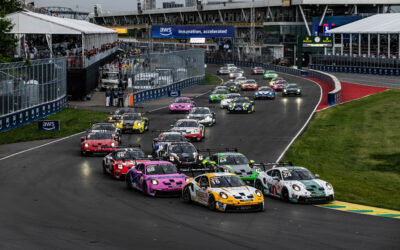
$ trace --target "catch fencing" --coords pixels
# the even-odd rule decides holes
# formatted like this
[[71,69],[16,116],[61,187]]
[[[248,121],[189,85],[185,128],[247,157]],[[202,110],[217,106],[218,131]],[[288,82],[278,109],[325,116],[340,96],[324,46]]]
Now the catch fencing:
[[53,59],[44,59],[34,60],[29,63],[23,62],[4,63],[0,65],[0,132],[19,126],[44,117],[60,110],[66,106],[67,102],[67,97],[66,93],[67,89],[66,80],[66,62],[65,58],[55,58]]

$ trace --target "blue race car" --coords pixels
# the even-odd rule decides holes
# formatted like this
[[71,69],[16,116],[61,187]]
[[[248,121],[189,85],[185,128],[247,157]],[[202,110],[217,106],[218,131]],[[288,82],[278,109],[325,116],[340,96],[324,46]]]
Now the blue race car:
[[254,94],[254,98],[255,100],[260,99],[268,99],[272,100],[275,99],[275,92],[272,88],[267,86],[262,86],[264,87],[260,87]]
[[250,113],[254,112],[254,101],[249,101],[251,100],[247,97],[244,97],[240,96],[242,97],[238,97],[234,98],[231,102],[230,101],[227,107],[227,113],[240,112],[245,112]]

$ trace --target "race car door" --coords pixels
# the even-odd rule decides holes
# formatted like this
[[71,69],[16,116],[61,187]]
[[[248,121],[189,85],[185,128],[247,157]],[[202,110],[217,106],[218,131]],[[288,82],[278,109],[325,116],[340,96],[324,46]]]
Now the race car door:
[[208,201],[208,191],[207,189],[209,186],[208,178],[204,175],[197,178],[195,188],[195,193],[196,201],[203,204],[207,205]]
[[144,174],[145,169],[144,168],[144,164],[138,164],[136,168],[133,173],[132,184],[134,187],[141,190],[142,189],[143,177],[145,173]]
[[272,185],[271,190],[272,188],[272,194],[275,196],[280,196],[281,194],[282,189],[282,185],[281,181],[282,179],[281,174],[279,170],[276,169],[272,171]]

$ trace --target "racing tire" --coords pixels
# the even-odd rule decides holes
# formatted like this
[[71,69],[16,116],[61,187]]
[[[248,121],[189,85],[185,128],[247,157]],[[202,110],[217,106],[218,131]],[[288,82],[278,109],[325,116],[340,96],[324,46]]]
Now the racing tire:
[[109,174],[108,173],[106,170],[104,162],[103,163],[103,174],[105,175]]
[[82,151],[81,150],[81,155],[84,156],[86,155],[86,152]]
[[143,183],[143,186],[142,191],[144,195],[145,196],[149,196],[147,189],[147,184],[145,183]]
[[264,193],[263,190],[264,189],[262,184],[260,180],[256,180],[255,184],[255,188],[259,190],[263,193]]
[[185,187],[183,191],[183,198],[184,202],[189,204],[192,203],[191,192],[190,194],[190,189],[189,185]]
[[131,183],[131,179],[130,175],[127,175],[125,179],[126,188],[129,190],[133,189],[132,188]]
[[208,200],[208,206],[207,204],[208,208],[212,211],[215,211],[216,209],[216,203],[215,199],[213,195],[211,195]]
[[289,202],[289,194],[287,189],[285,187],[282,191],[281,196],[282,200],[286,202]]
[[145,123],[145,125],[144,130],[147,131],[149,130],[149,123]]

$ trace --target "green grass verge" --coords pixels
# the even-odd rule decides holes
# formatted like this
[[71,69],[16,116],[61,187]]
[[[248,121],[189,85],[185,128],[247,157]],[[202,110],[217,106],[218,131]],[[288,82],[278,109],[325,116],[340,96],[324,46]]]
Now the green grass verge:
[[38,140],[47,139],[51,139],[63,137],[77,133],[82,131],[86,128],[90,128],[92,123],[96,121],[98,122],[105,121],[107,117],[108,113],[106,112],[100,112],[94,111],[73,109],[69,108],[66,108],[61,111],[57,113],[51,115],[45,118],[45,120],[60,120],[60,131],[38,131],[38,122],[36,121],[26,125],[1,133],[0,134],[0,144],[5,144],[19,142]]
[[335,198],[338,200],[392,209],[400,210],[400,101],[400,90],[390,90],[347,103],[318,112],[305,133],[300,136],[291,147],[285,157],[284,161],[291,161],[296,165],[304,166],[314,173],[320,174],[321,178],[332,183],[335,190]]
[[205,76],[205,82],[201,85],[217,85],[221,84],[221,79],[218,77],[212,74],[206,73]]

